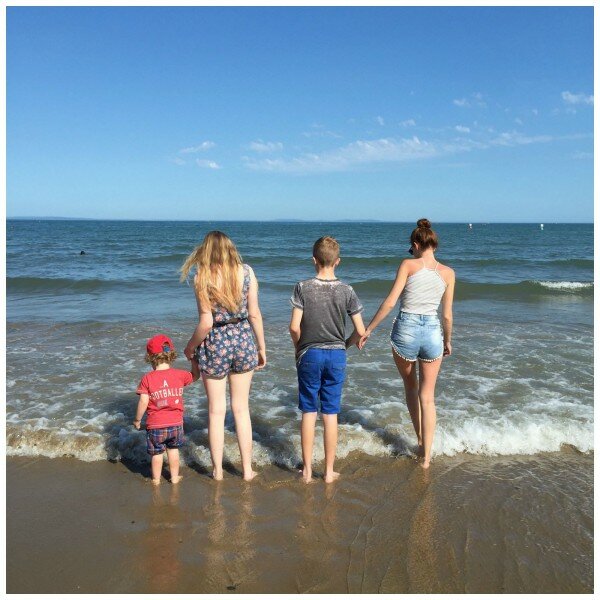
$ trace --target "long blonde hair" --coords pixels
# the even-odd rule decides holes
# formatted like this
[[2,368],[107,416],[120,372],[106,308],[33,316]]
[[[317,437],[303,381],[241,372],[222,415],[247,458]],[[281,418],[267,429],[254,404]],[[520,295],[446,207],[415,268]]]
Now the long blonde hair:
[[180,269],[182,282],[186,280],[191,269],[196,267],[195,287],[201,306],[214,308],[217,304],[231,312],[238,311],[242,300],[242,287],[240,281],[239,268],[243,263],[235,245],[227,235],[219,231],[209,231],[203,241],[187,258]]

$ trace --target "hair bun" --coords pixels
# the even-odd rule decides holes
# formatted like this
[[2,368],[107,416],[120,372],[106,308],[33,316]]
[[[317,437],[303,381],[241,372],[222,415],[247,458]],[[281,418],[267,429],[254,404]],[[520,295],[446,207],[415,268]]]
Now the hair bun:
[[431,223],[428,219],[424,218],[417,220],[417,227],[422,228],[431,229]]

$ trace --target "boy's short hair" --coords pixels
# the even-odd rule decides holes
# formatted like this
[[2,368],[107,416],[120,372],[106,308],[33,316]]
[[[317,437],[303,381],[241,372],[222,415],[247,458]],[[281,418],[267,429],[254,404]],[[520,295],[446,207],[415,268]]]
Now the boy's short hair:
[[333,237],[327,236],[323,236],[316,241],[313,246],[313,256],[320,266],[333,266],[335,262],[339,257],[339,243]]
[[145,357],[145,361],[151,364],[154,369],[158,364],[165,363],[171,364],[177,357],[176,351],[172,350],[167,352],[153,353],[147,352]]

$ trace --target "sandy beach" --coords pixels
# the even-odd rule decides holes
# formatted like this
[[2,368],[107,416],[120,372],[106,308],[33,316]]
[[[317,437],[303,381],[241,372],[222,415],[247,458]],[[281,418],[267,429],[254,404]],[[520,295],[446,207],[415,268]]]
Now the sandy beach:
[[[7,464],[7,592],[11,593],[211,593],[386,592],[390,593],[497,592],[593,592],[593,456],[566,450],[533,457],[439,457],[427,474],[411,458],[368,458],[356,456],[340,462],[341,480],[333,485],[299,483],[293,471],[269,465],[252,484],[245,484],[231,468],[222,484],[189,467],[183,468],[184,480],[178,487],[165,482],[157,489],[147,481],[146,467],[108,462],[85,463],[74,459],[9,458]],[[551,503],[546,491],[553,490]]]

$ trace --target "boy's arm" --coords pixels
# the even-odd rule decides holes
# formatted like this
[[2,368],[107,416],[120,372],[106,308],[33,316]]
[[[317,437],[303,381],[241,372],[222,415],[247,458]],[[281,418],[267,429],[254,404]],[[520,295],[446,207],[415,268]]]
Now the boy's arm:
[[347,349],[351,346],[357,343],[365,333],[365,328],[361,313],[357,313],[351,316],[351,318],[354,326],[354,330],[350,337],[346,341],[346,347]]
[[297,348],[301,335],[301,326],[300,326],[303,314],[303,310],[293,306],[292,312],[291,319],[289,327],[289,332],[293,342],[295,348]]
[[136,412],[136,416],[133,422],[134,427],[139,430],[141,425],[141,420],[143,416],[146,411],[149,401],[149,394],[141,393]]

